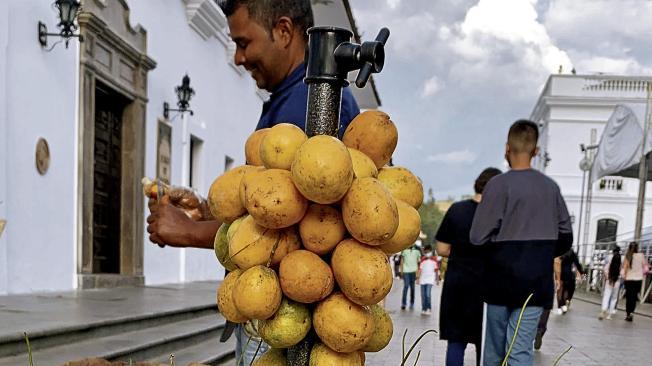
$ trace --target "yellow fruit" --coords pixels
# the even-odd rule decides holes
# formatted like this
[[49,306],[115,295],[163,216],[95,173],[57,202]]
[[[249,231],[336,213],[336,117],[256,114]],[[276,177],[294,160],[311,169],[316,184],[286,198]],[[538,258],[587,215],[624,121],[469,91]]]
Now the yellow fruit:
[[243,272],[237,280],[233,289],[233,301],[238,311],[244,316],[250,319],[264,320],[270,318],[278,310],[282,298],[282,294],[277,275],[272,269],[260,265],[251,268]]
[[233,300],[233,289],[237,281],[242,274],[241,270],[238,269],[228,274],[220,285],[217,292],[217,302],[220,313],[228,320],[235,323],[244,323],[249,319],[239,312]]
[[286,229],[281,229],[280,232],[279,242],[275,250],[272,258],[271,265],[274,266],[278,265],[286,255],[292,252],[301,248],[301,243],[299,235],[296,226],[285,228]]
[[328,347],[320,343],[316,343],[313,347],[310,354],[309,366],[357,366],[361,365],[360,355],[356,352],[348,353],[341,353],[333,351]]
[[340,211],[328,205],[315,204],[311,204],[308,209],[304,217],[299,224],[299,230],[304,247],[309,250],[319,255],[323,255],[329,253],[344,237],[346,233],[346,229]]
[[345,195],[351,185],[354,175],[353,166],[349,152],[341,141],[331,136],[319,135],[309,139],[300,147],[292,164],[292,179],[297,188],[308,200],[323,204],[329,204],[337,202]]
[[231,224],[223,223],[218,230],[215,237],[214,242],[214,250],[217,258],[219,262],[223,265],[226,270],[230,271],[234,271],[237,267],[231,260],[229,256],[229,249],[227,235],[228,230]]
[[[340,292],[335,292],[318,304],[313,313],[313,326],[317,334],[324,344],[334,351],[347,353],[356,351],[362,349],[371,338],[374,330],[373,317],[367,308],[356,304],[352,302]],[[355,359],[359,362],[359,357],[356,353]]]
[[421,225],[420,215],[416,209],[408,204],[400,200],[396,200],[399,219],[399,225],[394,235],[388,241],[378,247],[387,254],[392,254],[400,252],[415,243],[420,233]]
[[393,323],[388,313],[379,305],[375,304],[370,306],[369,308],[374,320],[375,329],[373,335],[370,340],[362,350],[366,352],[377,352],[385,348],[389,343],[393,334]]
[[287,170],[275,169],[269,169],[251,175],[242,185],[244,190],[245,202],[245,206],[250,215],[253,217],[257,224],[270,229],[278,229],[288,227],[297,223],[303,218],[308,206],[308,202],[295,187],[292,181],[291,173]]
[[378,245],[382,244],[391,238],[395,233],[398,227],[399,222],[397,206],[389,191],[375,178],[356,178],[342,202],[342,212],[345,225],[351,235],[360,242],[371,245]]
[[274,348],[287,348],[298,344],[308,333],[311,328],[311,313],[305,305],[284,298],[277,312],[269,319],[260,321],[258,325],[258,332],[262,339],[270,346]]
[[334,276],[340,289],[348,299],[360,305],[370,305],[378,303],[388,294],[392,287],[393,273],[386,255],[381,249],[363,244],[353,239],[345,239],[337,245],[332,255],[331,264]]
[[268,229],[256,224],[251,216],[246,216],[229,242],[229,254],[233,263],[234,263],[241,269],[245,270],[257,265],[263,265],[267,264],[271,257],[275,245],[281,236],[281,231],[278,230]]
[[329,265],[314,253],[304,250],[297,250],[288,254],[281,262],[279,269],[279,274],[281,286],[284,294],[291,299],[303,303],[312,303],[323,299],[332,292],[334,285],[334,280],[332,271]]
[[418,177],[417,177],[407,169],[402,167],[385,167],[379,170],[378,178],[384,186],[388,188],[393,197],[398,200],[402,200],[409,204],[417,210],[421,205],[424,197],[422,184]]
[[398,142],[398,131],[388,115],[380,111],[365,111],[354,118],[347,128],[343,136],[343,142],[347,147],[357,149],[372,159],[378,169],[387,164],[390,160]]
[[245,214],[246,211],[239,198],[239,188],[242,177],[248,170],[255,169],[255,167],[246,165],[235,168],[224,173],[213,182],[209,190],[208,197],[209,208],[213,217],[222,222],[232,223],[237,218]]
[[249,215],[243,215],[235,220],[229,225],[227,233],[227,243],[230,242],[240,226],[241,222]]
[[363,366],[364,366],[366,361],[366,357],[365,352],[361,351],[359,351],[357,352],[360,358],[360,365]]
[[282,123],[274,126],[270,129],[261,141],[260,148],[260,157],[265,167],[270,168],[290,170],[291,165],[300,146],[308,139],[303,130],[292,124],[286,123]]
[[378,175],[378,170],[373,160],[363,153],[356,149],[348,147],[348,149],[352,159],[354,173],[356,178],[372,177],[376,178]]
[[246,161],[248,165],[257,166],[263,166],[263,162],[260,156],[260,147],[262,139],[266,136],[270,129],[269,128],[265,128],[256,131],[251,134],[247,140],[245,144],[245,153]]
[[248,183],[256,173],[261,172],[266,170],[263,166],[259,166],[255,168],[257,169],[251,169],[246,171],[241,180],[240,186],[239,189],[239,197],[242,204],[246,209],[246,205],[245,188],[247,187]]
[[259,358],[253,362],[252,366],[287,366],[287,361],[283,349],[278,349],[272,348],[266,352]]

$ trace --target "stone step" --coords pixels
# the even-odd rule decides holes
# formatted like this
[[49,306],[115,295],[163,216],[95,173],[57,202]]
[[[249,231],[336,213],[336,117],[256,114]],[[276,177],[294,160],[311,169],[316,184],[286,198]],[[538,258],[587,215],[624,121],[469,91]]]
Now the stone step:
[[[40,366],[59,366],[68,361],[90,357],[97,357],[112,360],[128,360],[139,361],[179,351],[178,355],[184,355],[183,351],[201,343],[213,340],[216,344],[226,321],[218,314],[212,310],[180,320],[172,320],[167,316],[160,316],[157,323],[152,319],[147,320],[148,326],[137,320],[137,324],[121,323],[123,331],[112,329],[109,334],[97,335],[104,330],[96,328],[94,336],[80,339],[78,334],[69,334],[76,340],[50,347],[38,347],[32,344],[32,352],[34,364]],[[16,355],[0,358],[0,366],[6,366],[27,365],[27,354],[23,345],[23,353]],[[234,349],[225,344],[223,349],[217,347],[216,358],[227,354],[227,348]],[[109,327],[117,327],[119,324],[110,324]],[[65,337],[60,334],[55,337]]]
[[[231,337],[226,343],[219,343],[219,337],[209,337],[207,339],[180,350],[173,354],[175,364],[181,366],[187,365],[193,362],[197,362],[202,364],[215,366],[218,365],[224,365],[231,361],[235,366],[235,337]],[[148,362],[165,364],[169,364],[170,357],[170,353],[164,353],[159,356],[149,359]]]
[[[29,339],[32,349],[44,349],[67,344],[72,344],[89,339],[109,336],[185,320],[208,315],[217,315],[217,308],[215,304],[205,304],[196,306],[146,314],[128,315],[122,315],[109,318],[102,318],[82,324],[64,324],[58,327],[51,327],[28,334]],[[23,334],[18,332],[0,338],[0,358],[26,353],[26,344]]]

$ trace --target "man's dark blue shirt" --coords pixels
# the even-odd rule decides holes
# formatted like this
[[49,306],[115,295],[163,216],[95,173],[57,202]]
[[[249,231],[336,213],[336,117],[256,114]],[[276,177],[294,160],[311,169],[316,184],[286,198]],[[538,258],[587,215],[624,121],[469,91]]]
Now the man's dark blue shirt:
[[[280,123],[290,123],[296,125],[305,131],[306,116],[308,95],[308,87],[303,81],[305,76],[306,68],[305,64],[301,64],[273,91],[268,101],[264,103],[262,113],[257,126],[256,130],[268,128]],[[353,118],[361,112],[350,90],[347,86],[342,93],[342,103],[340,115],[340,122],[339,137],[341,138],[346,128]]]

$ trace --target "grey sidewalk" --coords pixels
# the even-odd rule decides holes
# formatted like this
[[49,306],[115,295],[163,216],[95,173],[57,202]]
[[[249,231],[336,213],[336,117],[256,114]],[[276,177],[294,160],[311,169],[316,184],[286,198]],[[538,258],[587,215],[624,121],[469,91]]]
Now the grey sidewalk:
[[[602,298],[600,294],[593,292],[588,292],[581,290],[575,292],[574,298],[591,303],[597,305],[601,305]],[[652,319],[652,304],[648,303],[643,304],[639,303],[636,308],[634,313],[642,316],[651,317]],[[625,300],[624,298],[617,302],[617,309],[625,312]]]
[[[642,365],[652,363],[652,349],[650,341],[652,337],[652,319],[641,316],[636,316],[633,323],[624,322],[624,313],[620,312],[611,320],[598,321],[597,317],[599,306],[584,301],[574,301],[571,309],[566,316],[551,314],[542,349],[535,352],[535,366],[552,366],[557,356],[570,346],[574,346],[572,350],[562,358],[559,365]],[[439,301],[441,286],[433,288],[434,315],[427,317],[420,315],[420,292],[418,286],[414,311],[400,311],[400,302],[403,281],[395,279],[395,285],[387,299],[386,306],[394,322],[394,336],[388,348],[377,354],[367,354],[368,365],[400,366],[402,350],[401,338],[405,329],[409,329],[406,340],[407,349],[420,334],[427,330],[438,329],[438,321]],[[416,348],[407,364],[414,365],[417,350],[421,350],[418,365],[445,365],[446,342],[439,340],[438,335],[428,334]],[[475,352],[472,345],[467,348],[465,365],[475,365]]]

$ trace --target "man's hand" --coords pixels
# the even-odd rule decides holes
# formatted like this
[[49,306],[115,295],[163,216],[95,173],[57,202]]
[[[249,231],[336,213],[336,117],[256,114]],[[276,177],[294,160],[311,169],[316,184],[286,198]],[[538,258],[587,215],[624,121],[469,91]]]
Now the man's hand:
[[191,233],[193,233],[195,222],[188,217],[182,210],[162,200],[160,204],[149,204],[151,214],[147,218],[147,232],[150,234],[149,239],[154,243],[162,245],[167,245],[177,247],[185,247],[192,242],[191,237]]

